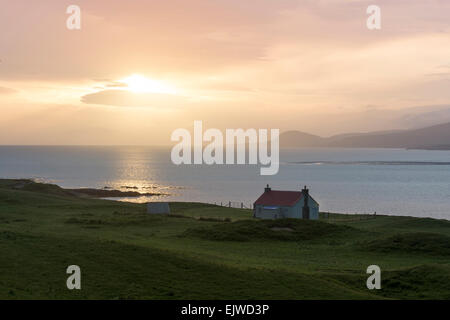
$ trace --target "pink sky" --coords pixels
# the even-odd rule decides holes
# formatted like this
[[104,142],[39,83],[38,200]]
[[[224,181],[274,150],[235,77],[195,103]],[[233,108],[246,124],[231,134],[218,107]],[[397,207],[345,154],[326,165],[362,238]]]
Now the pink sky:
[[[450,1],[446,0],[258,0],[240,1],[234,0],[146,1],[90,0],[0,1],[0,105],[3,110],[0,120],[0,144],[167,144],[172,131],[180,127],[191,128],[194,120],[203,120],[205,126],[221,128],[266,128],[293,129],[324,135],[346,132],[379,130],[419,126],[450,119],[450,70]],[[382,14],[382,30],[373,31],[366,29],[366,8],[372,4],[380,5]],[[66,8],[73,4],[80,6],[82,14],[82,30],[71,31],[66,28]]]

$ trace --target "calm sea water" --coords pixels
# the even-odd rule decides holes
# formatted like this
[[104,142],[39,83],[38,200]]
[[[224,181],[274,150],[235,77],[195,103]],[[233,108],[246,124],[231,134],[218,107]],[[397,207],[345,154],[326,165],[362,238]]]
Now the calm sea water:
[[304,185],[308,185],[312,195],[320,204],[321,211],[352,213],[372,213],[419,216],[450,219],[450,151],[432,151],[389,149],[316,149],[282,150],[280,156],[281,163],[279,173],[274,176],[259,176],[259,166],[239,165],[217,166],[198,165],[192,166],[175,166],[170,162],[170,148],[144,147],[46,147],[0,146],[0,178],[33,178],[71,188],[82,187],[111,188],[144,192],[161,192],[168,196],[122,200],[137,201],[159,201],[163,199],[174,201],[199,201],[213,203],[243,202],[247,207],[260,195],[268,182],[274,189],[287,190],[300,190]]

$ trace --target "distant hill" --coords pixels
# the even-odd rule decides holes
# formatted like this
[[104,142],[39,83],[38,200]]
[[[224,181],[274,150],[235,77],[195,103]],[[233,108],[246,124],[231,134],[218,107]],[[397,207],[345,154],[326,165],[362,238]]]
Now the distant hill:
[[314,135],[298,131],[288,131],[280,134],[280,146],[286,148],[307,147],[311,147],[324,146],[328,138],[323,138],[319,136]]
[[365,148],[407,148],[445,150],[450,150],[450,122],[444,124],[436,125],[429,127],[419,129],[407,130],[387,131],[367,133],[353,133],[337,135],[326,138],[297,131],[289,131],[285,132],[280,135],[280,148],[287,148],[316,147],[342,147]]

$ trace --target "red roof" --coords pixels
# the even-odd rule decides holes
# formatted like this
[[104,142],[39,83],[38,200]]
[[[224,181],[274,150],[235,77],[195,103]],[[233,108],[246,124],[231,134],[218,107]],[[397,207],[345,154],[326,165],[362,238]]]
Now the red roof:
[[280,191],[273,190],[264,192],[255,202],[254,205],[281,206],[291,206],[298,202],[302,198],[303,194],[301,191]]

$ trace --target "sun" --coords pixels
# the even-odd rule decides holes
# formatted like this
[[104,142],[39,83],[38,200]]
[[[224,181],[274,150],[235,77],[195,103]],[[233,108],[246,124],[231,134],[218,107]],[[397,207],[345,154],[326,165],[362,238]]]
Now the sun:
[[126,90],[137,93],[149,93],[172,94],[176,94],[176,89],[167,84],[160,81],[155,80],[147,78],[138,74],[134,74],[130,76],[119,81],[127,85]]

